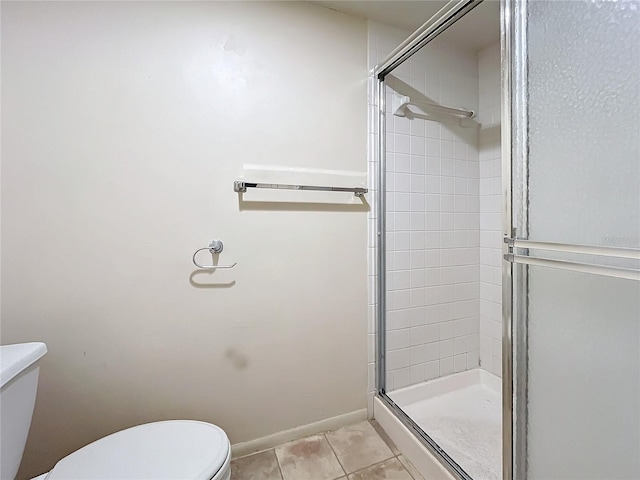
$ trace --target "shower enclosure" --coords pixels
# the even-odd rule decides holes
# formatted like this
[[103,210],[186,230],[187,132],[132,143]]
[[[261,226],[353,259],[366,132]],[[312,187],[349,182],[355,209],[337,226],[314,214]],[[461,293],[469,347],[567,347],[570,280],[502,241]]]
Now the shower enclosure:
[[377,264],[376,387],[378,399],[414,434],[454,477],[468,479],[565,479],[640,478],[640,143],[640,4],[636,1],[525,1],[453,0],[377,64],[375,71],[377,90]]

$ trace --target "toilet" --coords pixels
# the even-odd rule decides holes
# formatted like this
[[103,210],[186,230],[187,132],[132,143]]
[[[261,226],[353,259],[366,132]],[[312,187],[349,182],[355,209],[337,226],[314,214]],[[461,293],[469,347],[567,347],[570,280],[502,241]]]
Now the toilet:
[[[32,480],[154,480],[230,480],[231,472],[230,467],[231,451],[229,439],[222,429],[210,423],[188,420],[169,420],[138,425],[112,434],[97,440],[61,459],[48,473],[39,476]],[[38,360],[47,352],[45,344],[36,342],[23,344],[0,346],[0,417],[2,421],[0,428],[2,448],[0,452],[0,479],[14,479],[21,461],[33,412],[39,371]]]

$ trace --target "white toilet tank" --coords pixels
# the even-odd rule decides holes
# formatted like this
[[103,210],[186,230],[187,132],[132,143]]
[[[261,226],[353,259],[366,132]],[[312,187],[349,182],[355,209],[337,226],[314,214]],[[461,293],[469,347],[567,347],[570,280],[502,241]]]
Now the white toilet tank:
[[30,426],[36,398],[39,370],[38,361],[47,351],[46,344],[38,342],[0,346],[0,480],[14,480],[20,465]]

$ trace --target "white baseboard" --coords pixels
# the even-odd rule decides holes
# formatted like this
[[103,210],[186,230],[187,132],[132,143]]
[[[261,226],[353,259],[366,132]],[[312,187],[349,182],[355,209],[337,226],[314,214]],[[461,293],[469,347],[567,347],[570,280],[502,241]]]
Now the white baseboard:
[[415,467],[418,471],[425,479],[434,480],[455,480],[455,478],[440,462],[405,426],[382,402],[377,396],[374,400],[374,416],[376,420],[402,453]]
[[232,445],[232,457],[237,458],[267,450],[275,447],[287,442],[299,439],[307,436],[337,429],[347,425],[353,424],[367,419],[367,408],[355,411],[297,427],[253,440]]

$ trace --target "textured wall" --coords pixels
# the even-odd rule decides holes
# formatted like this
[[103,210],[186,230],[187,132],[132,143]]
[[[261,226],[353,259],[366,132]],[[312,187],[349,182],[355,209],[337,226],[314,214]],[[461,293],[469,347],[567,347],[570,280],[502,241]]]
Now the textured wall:
[[[45,341],[50,349],[42,364],[39,395],[21,476],[40,474],[62,456],[99,437],[141,422],[188,417],[220,424],[235,444],[366,407],[366,205],[349,194],[247,194],[241,203],[231,185],[243,172],[243,164],[366,172],[366,25],[363,21],[305,3],[167,2],[2,2],[2,343]],[[190,255],[216,237],[226,242],[219,263],[238,262],[236,269],[209,273],[195,270]]]

